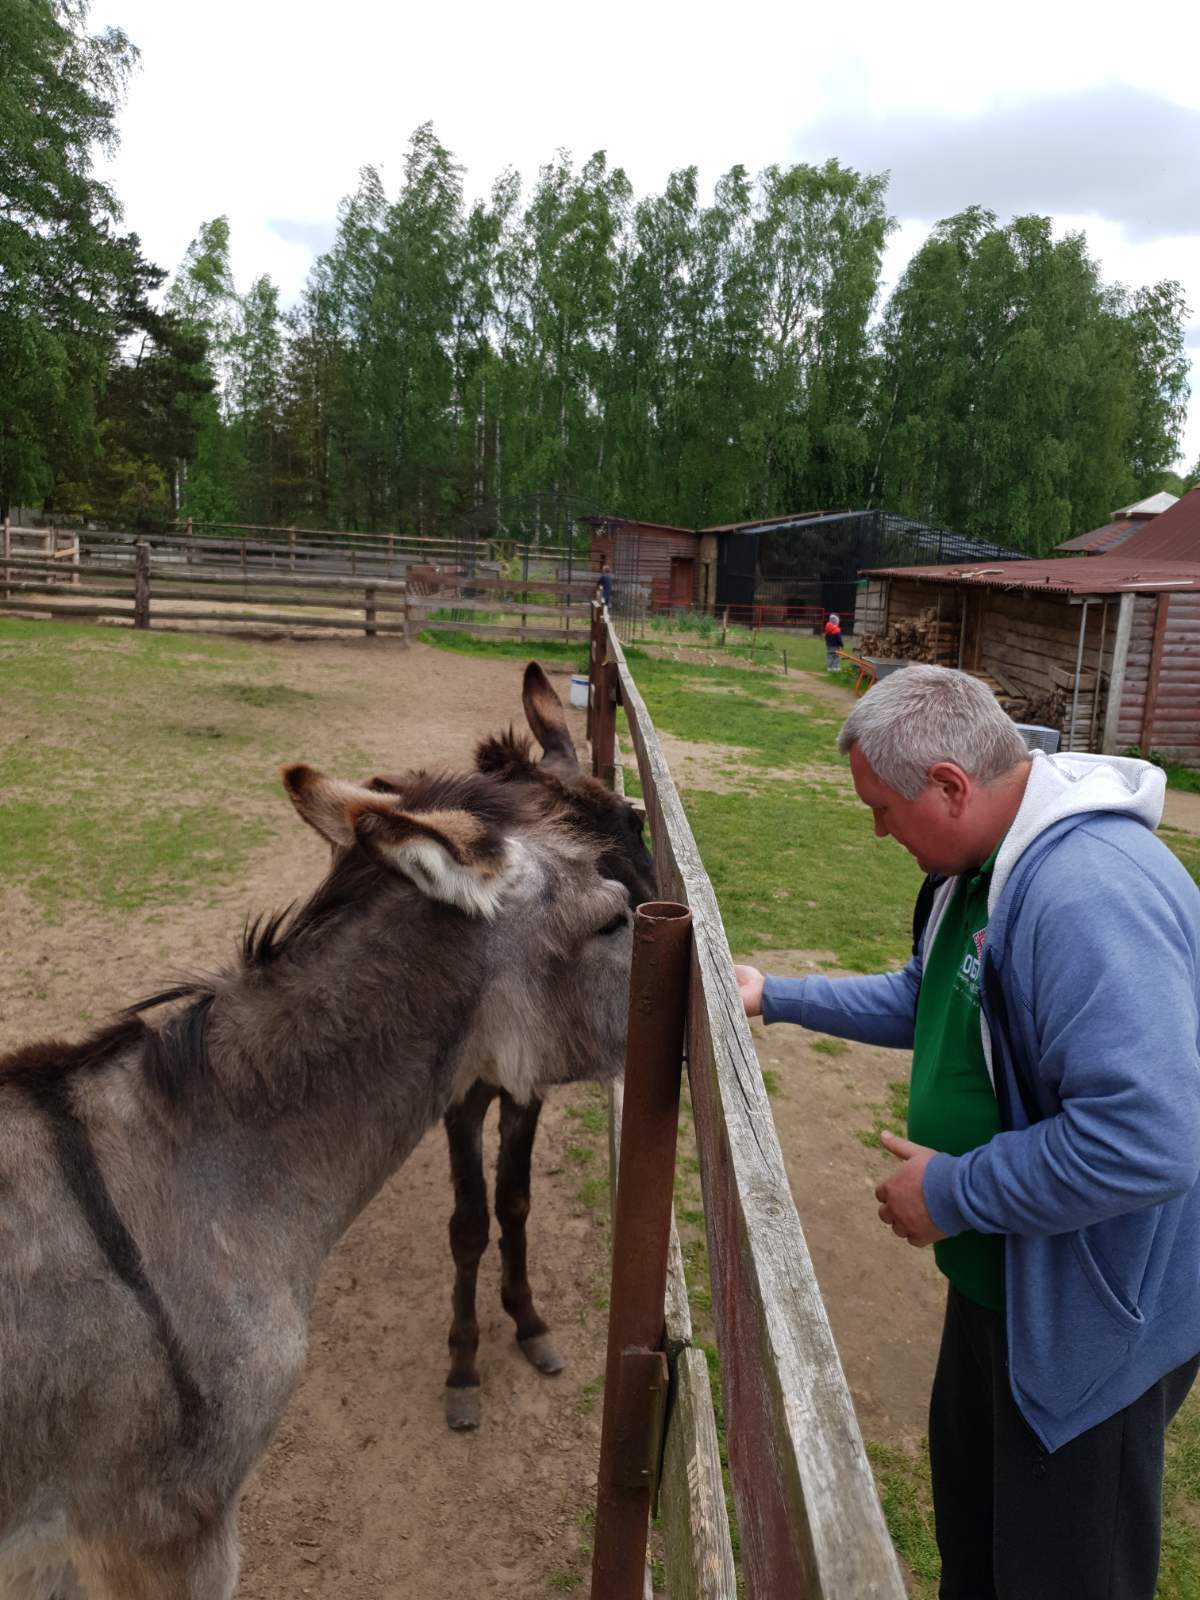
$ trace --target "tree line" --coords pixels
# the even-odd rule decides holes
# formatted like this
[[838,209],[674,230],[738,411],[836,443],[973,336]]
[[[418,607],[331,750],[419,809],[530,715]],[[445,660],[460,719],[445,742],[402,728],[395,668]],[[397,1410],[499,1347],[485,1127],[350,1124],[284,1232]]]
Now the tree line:
[[441,533],[462,525],[562,532],[563,506],[696,527],[813,508],[878,507],[1036,552],[1105,520],[1114,507],[1181,481],[1170,469],[1179,449],[1187,396],[1183,291],[1172,280],[1133,290],[1104,282],[1081,233],[1055,238],[1050,218],[969,209],[936,225],[884,302],[880,267],[890,230],[886,177],[827,163],[729,169],[706,199],[694,167],[672,173],[660,193],[640,197],[602,152],[579,164],[560,151],[528,189],[507,169],[484,199],[467,203],[461,168],[427,123],[414,132],[396,193],[365,167],[296,305],[285,307],[267,275],[239,294],[232,277],[227,219],[205,221],[170,281],[120,229],[117,197],[93,175],[93,156],[115,139],[115,116],[138,53],[121,32],[87,33],[87,0],[0,0],[0,458],[0,509],[28,503],[121,526],[158,527],[176,518]]

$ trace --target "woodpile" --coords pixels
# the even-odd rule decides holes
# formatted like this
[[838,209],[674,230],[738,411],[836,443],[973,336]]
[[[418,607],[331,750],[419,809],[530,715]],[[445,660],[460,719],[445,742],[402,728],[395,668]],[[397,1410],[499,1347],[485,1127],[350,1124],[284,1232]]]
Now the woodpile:
[[1043,696],[1032,698],[1028,701],[1026,714],[1020,720],[1033,725],[1061,729],[1067,713],[1068,697],[1061,688],[1053,688]]
[[856,642],[858,655],[894,660],[903,659],[952,666],[957,663],[958,629],[955,623],[939,621],[934,610],[928,607],[918,617],[901,619],[889,626],[885,632],[864,635]]

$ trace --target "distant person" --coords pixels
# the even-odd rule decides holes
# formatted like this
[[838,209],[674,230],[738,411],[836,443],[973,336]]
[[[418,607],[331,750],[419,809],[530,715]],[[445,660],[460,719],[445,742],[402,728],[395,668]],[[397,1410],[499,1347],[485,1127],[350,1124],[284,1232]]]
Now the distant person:
[[1141,759],[1033,752],[979,679],[937,666],[915,665],[877,684],[853,709],[837,740],[878,838],[894,837],[929,876],[918,904],[912,958],[904,968],[872,976],[783,978],[735,968],[746,1014],[913,1053],[906,1139],[885,1131],[880,1140],[897,1164],[875,1189],[880,1221],[911,1246],[932,1246],[949,1295],[930,1412],[929,1442],[942,1600],[1153,1600],[1159,1558],[1165,1430],[1196,1377],[1200,1344],[1200,893],[1183,865],[1156,835],[1166,785],[1162,772]]
[[840,625],[840,616],[831,612],[824,626],[824,633],[827,657],[827,672],[836,673],[840,671],[839,652],[845,647]]
[[610,563],[606,557],[603,561],[597,581],[597,595],[607,609],[611,607],[613,584],[613,576]]

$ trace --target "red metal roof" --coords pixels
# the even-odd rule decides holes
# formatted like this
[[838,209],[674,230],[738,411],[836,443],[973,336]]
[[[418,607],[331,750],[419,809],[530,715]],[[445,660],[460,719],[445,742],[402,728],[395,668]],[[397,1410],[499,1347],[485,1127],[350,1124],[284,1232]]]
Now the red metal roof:
[[1104,553],[1120,546],[1149,520],[1148,516],[1137,518],[1118,518],[1096,529],[1065,541],[1055,546],[1057,551],[1070,552]]
[[985,562],[954,565],[898,567],[867,569],[865,575],[911,578],[934,583],[951,583],[1002,589],[1089,594],[1175,590],[1200,592],[1200,548],[1192,561],[1161,562],[1131,559],[1124,548],[1118,555],[1107,555],[1084,561],[1064,560],[1055,558],[990,564]]
[[1169,509],[1155,516],[1123,545],[1121,552],[1122,560],[1159,563],[1170,562],[1200,563],[1200,484],[1185,494]]

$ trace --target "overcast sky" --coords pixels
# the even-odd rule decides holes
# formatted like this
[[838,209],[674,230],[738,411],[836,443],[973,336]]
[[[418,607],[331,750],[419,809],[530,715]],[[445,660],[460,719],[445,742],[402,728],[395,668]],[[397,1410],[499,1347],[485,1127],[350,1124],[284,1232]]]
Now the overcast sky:
[[901,221],[884,262],[890,284],[936,219],[977,202],[1007,218],[1019,210],[1049,213],[1059,229],[1083,228],[1106,277],[1133,285],[1177,277],[1189,298],[1193,391],[1183,461],[1200,457],[1200,10],[1184,0],[1067,4],[1060,0],[1011,0],[1002,8],[932,0],[813,7],[746,0],[725,4],[616,0],[588,6],[527,0],[404,5],[348,0],[321,7],[270,0],[94,0],[92,26],[120,25],[143,53],[121,121],[123,145],[110,175],[151,260],[174,269],[202,219],[228,214],[238,288],[267,271],[289,301],[298,293],[315,252],[330,242],[337,206],[364,164],[376,164],[394,194],[411,132],[427,119],[465,167],[468,198],[484,193],[508,163],[529,177],[561,146],[581,159],[599,148],[626,170],[638,194],[657,189],[672,168],[696,163],[706,185],[737,161],[751,167],[834,156],[868,171],[890,170],[889,207]]

